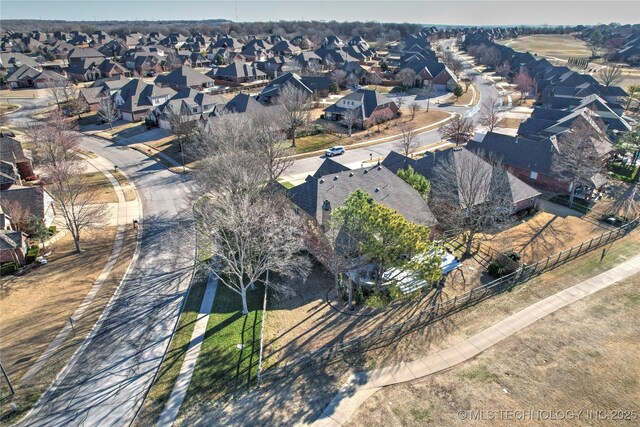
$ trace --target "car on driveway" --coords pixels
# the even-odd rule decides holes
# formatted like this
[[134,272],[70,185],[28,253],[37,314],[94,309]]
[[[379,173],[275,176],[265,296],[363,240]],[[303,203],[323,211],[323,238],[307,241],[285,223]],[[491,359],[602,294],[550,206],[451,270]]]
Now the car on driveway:
[[343,154],[345,153],[345,148],[342,146],[335,146],[330,148],[325,151],[325,156],[327,157],[331,157]]

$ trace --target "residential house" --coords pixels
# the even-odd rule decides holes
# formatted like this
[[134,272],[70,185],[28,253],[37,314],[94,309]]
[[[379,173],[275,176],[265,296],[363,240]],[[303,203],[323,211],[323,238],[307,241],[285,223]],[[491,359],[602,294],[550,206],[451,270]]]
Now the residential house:
[[4,160],[0,160],[0,190],[5,190],[9,188],[13,185],[17,184],[21,185],[21,179],[16,167],[13,163]]
[[291,41],[291,45],[292,44],[299,47],[304,50],[312,50],[315,48],[315,44],[308,38],[304,36],[300,35],[297,35],[299,36],[295,36]]
[[176,90],[179,90],[187,87],[198,90],[203,90],[214,85],[214,80],[204,74],[194,70],[191,67],[183,66],[172,71],[168,74],[159,76],[155,79],[155,83],[163,87],[170,87]]
[[312,97],[314,91],[304,84],[300,76],[295,73],[287,73],[270,82],[260,93],[257,98],[258,101],[267,104],[273,104],[277,103],[277,99],[279,96],[280,92],[285,85],[290,85]]
[[414,58],[403,65],[403,68],[408,68],[414,71],[416,75],[414,86],[418,87],[422,87],[426,81],[430,81],[435,90],[443,91],[447,90],[451,91],[457,86],[457,79],[451,70],[443,64],[438,62],[433,62],[427,59],[422,59]]
[[177,114],[185,121],[196,121],[216,114],[227,103],[227,99],[220,95],[211,95],[199,92],[190,88],[184,88],[171,97],[170,99],[149,113],[149,119],[158,124],[158,126],[164,129],[171,130],[171,119],[172,115]]
[[0,191],[0,199],[3,203],[8,202],[15,202],[22,206],[25,210],[28,217],[34,216],[43,220],[45,226],[49,227],[53,223],[55,212],[54,201],[44,188],[40,186],[29,186],[13,185],[7,189]]
[[40,64],[36,62],[34,58],[25,55],[21,53],[7,52],[0,52],[0,74],[5,75],[12,72],[21,67],[25,65],[35,69],[40,70]]
[[[438,165],[444,162],[454,162],[460,165],[469,164],[473,162],[479,162],[479,168],[485,168],[491,179],[486,181],[488,187],[483,191],[485,198],[478,198],[478,203],[484,203],[491,191],[491,183],[504,179],[508,185],[512,206],[511,213],[515,213],[525,209],[537,208],[541,193],[499,166],[493,165],[473,152],[461,147],[426,153],[424,157],[416,159],[410,158],[393,151],[389,153],[381,164],[396,174],[401,169],[413,168],[415,172],[431,181],[438,179],[434,172]],[[451,187],[451,192],[457,192],[461,182],[454,176],[447,182]]]
[[344,43],[338,36],[334,35],[330,35],[326,37],[325,37],[322,42],[322,46],[323,48],[334,49],[338,49],[344,47]]
[[270,51],[277,55],[297,55],[303,52],[301,48],[293,44],[287,40],[282,40],[271,47]]
[[133,79],[117,90],[113,96],[114,100],[123,119],[130,122],[144,120],[148,115],[151,110],[163,104],[171,98],[176,92],[172,89],[168,87],[162,87],[147,83],[139,79]]
[[27,65],[22,65],[7,76],[4,80],[12,89],[27,88],[34,88],[38,89],[61,85],[64,79],[64,77],[52,71],[45,70],[40,71]]
[[395,102],[386,96],[370,89],[360,89],[345,96],[329,107],[324,110],[325,119],[335,121],[341,121],[348,111],[355,111],[359,119],[356,127],[366,128],[376,123],[377,120],[387,120],[397,115],[399,109]]
[[73,66],[79,64],[83,64],[85,60],[90,59],[96,60],[96,61],[100,60],[101,61],[105,59],[105,55],[97,50],[92,48],[75,48],[70,51],[69,52],[67,57],[69,66]]
[[258,81],[263,81],[268,79],[267,74],[258,69],[255,64],[239,62],[233,62],[225,67],[219,67],[206,74],[216,80],[221,80],[236,83],[250,83]]
[[113,61],[110,59],[95,59],[89,58],[80,62],[76,62],[67,68],[67,73],[69,77],[77,81],[85,82],[98,80],[99,78],[113,77],[117,75],[129,76],[130,72],[118,63]]
[[24,150],[21,142],[9,136],[0,133],[0,159],[3,161],[9,162],[15,165],[20,177],[24,180],[31,180],[35,177],[30,150]]
[[99,104],[101,97],[106,95],[111,96],[132,80],[121,75],[118,75],[113,77],[100,79],[93,82],[89,87],[79,89],[79,98],[85,107],[85,111],[97,111],[101,108]]
[[11,262],[15,262],[18,266],[22,266],[26,264],[26,254],[28,250],[28,244],[27,235],[20,231],[14,231],[2,229],[0,232],[0,263]]
[[249,95],[244,93],[240,93],[233,98],[223,107],[226,112],[241,113],[251,113],[260,109],[265,108],[265,106]]
[[[298,212],[304,212],[311,221],[322,228],[326,226],[333,210],[341,206],[350,194],[358,190],[366,192],[372,200],[396,211],[410,221],[417,224],[428,226],[436,225],[437,221],[424,199],[416,190],[383,165],[336,172],[316,177],[323,172],[316,173],[305,182],[288,190],[288,196],[295,206],[299,208]],[[333,169],[323,165],[320,169]]]

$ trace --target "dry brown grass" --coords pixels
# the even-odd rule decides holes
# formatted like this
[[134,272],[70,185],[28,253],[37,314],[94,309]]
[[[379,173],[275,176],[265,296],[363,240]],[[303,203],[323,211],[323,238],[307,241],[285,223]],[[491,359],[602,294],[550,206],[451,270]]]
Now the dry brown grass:
[[96,195],[93,203],[117,203],[118,199],[110,180],[101,172],[96,171],[84,174],[88,181],[91,191],[95,191]]
[[[640,365],[640,345],[637,339],[637,319],[640,314],[640,301],[636,289],[640,273],[626,280],[546,317],[486,351],[474,359],[445,372],[417,381],[385,388],[367,400],[352,416],[348,426],[360,426],[375,424],[411,426],[437,425],[466,426],[471,422],[458,416],[458,411],[483,410],[599,410],[636,410],[636,416],[630,419],[637,423],[640,398],[640,370],[632,368]],[[496,420],[472,421],[475,426],[513,425],[514,420],[501,419],[498,415]],[[586,412],[581,421],[590,425],[611,425],[611,420],[588,420]],[[556,425],[575,425],[577,421],[565,420],[552,423]]]
[[[3,363],[16,389],[16,394],[12,400],[17,403],[21,414],[28,410],[46,389],[86,337],[121,281],[135,251],[137,231],[131,226],[127,226],[124,246],[111,273],[81,319],[74,323],[75,330],[32,380],[26,383],[18,383],[21,377],[55,337],[84,298],[103,268],[112,249],[115,227],[100,230],[86,238],[84,246],[86,250],[83,254],[73,254],[73,244],[69,237],[65,237],[54,244],[54,249],[47,265],[38,267],[24,276],[3,279],[0,297],[0,351]],[[2,400],[0,424],[12,423],[16,418],[9,418],[10,410],[9,401]]]
[[496,127],[504,128],[508,128],[517,129],[524,120],[524,119],[511,118],[507,117],[499,121]]
[[[479,97],[478,95],[479,91],[475,85],[473,85],[473,90],[471,85],[468,89],[459,99],[455,100],[454,105],[466,106],[473,101],[472,105],[476,105],[479,101]],[[464,84],[463,87],[464,89]]]
[[[488,327],[511,314],[537,301],[607,269],[637,254],[640,250],[640,235],[637,231],[610,246],[606,257],[600,262],[600,251],[586,255],[567,265],[516,288],[511,292],[504,293],[484,302],[478,307],[465,310],[433,325],[397,339],[392,345],[362,353],[344,354],[328,365],[311,367],[298,375],[288,377],[278,382],[265,384],[261,389],[250,391],[230,401],[209,402],[186,409],[176,425],[210,425],[212,419],[223,425],[246,425],[265,426],[313,422],[335,395],[350,373],[379,366],[386,366],[415,359],[450,346]],[[319,335],[322,331],[311,331],[310,340]],[[267,325],[271,321],[267,314]]]
[[480,240],[494,249],[503,252],[513,250],[521,255],[523,261],[529,263],[541,260],[552,254],[560,252],[589,239],[608,231],[608,228],[596,224],[576,217],[570,216],[563,218],[544,212],[539,213],[516,226],[496,234],[486,234],[479,236]]

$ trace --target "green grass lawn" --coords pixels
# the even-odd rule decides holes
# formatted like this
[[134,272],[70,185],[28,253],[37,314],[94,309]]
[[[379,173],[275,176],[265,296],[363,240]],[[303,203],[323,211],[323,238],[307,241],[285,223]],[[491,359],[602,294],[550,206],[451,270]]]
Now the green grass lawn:
[[[571,206],[571,209],[584,214],[588,213],[591,209],[591,203],[585,199],[574,197],[573,206]],[[569,207],[569,203],[570,195],[556,195],[549,200],[554,203]]]
[[[248,292],[248,305],[250,312],[246,317],[241,314],[241,300],[240,296],[220,282],[217,288],[212,311],[209,320],[205,337],[183,408],[187,408],[198,401],[215,399],[239,389],[255,384],[258,362],[264,290],[263,286],[256,286],[255,290]],[[238,349],[238,344],[243,344],[244,348]]]
[[319,133],[321,134],[312,135],[299,138],[296,139],[296,145],[295,150],[296,154],[306,153],[329,148],[335,145],[341,145],[342,138],[328,133]]
[[613,172],[613,178],[623,181],[628,182],[632,182],[639,172],[640,168],[638,167],[633,168],[623,165],[620,163],[610,163],[608,167],[609,171]]

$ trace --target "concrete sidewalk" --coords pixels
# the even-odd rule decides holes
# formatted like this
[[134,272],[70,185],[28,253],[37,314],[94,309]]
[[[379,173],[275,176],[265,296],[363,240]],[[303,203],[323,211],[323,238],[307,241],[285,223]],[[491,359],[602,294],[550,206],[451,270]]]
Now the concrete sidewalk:
[[512,315],[477,334],[449,348],[408,363],[402,363],[389,367],[353,374],[312,426],[342,426],[364,401],[382,387],[418,379],[445,370],[474,357],[480,353],[544,317],[568,305],[635,274],[640,273],[640,256],[636,256],[614,268],[544,299]]
[[209,276],[205,291],[192,334],[191,339],[177,378],[171,393],[157,424],[159,427],[172,426],[177,416],[188,389],[206,332],[209,318],[212,308],[217,288],[218,282],[216,276],[211,272]]
[[[119,202],[111,207],[114,219],[110,220],[110,225],[117,225],[116,235],[111,253],[106,264],[85,298],[71,317],[74,322],[78,322],[93,301],[114,267],[123,247],[126,227],[133,220],[141,217],[141,209],[138,196],[134,201],[127,202],[120,183],[109,171],[113,167],[107,160],[100,157],[91,158],[76,152],[76,154],[107,177],[113,187]],[[67,322],[47,348],[25,374],[21,379],[22,383],[29,381],[42,369],[51,356],[55,354],[71,332],[73,332],[73,326]],[[61,231],[60,235],[65,235]]]

